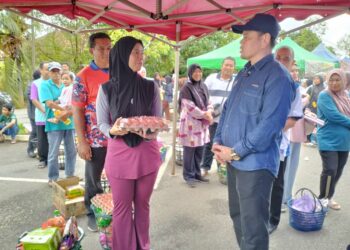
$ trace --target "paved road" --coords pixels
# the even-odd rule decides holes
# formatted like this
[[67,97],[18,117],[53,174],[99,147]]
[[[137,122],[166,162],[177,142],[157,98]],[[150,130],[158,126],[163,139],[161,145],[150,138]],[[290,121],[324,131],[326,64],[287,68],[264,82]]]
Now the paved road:
[[[214,169],[210,175],[210,183],[200,185],[193,189],[188,188],[183,181],[181,175],[182,167],[176,167],[177,175],[170,176],[170,167],[168,167],[152,197],[151,206],[151,235],[152,249],[159,250],[171,250],[175,249],[184,250],[220,250],[239,249],[235,241],[231,223],[228,213],[226,186],[219,183]],[[47,169],[36,169],[37,160],[26,157],[26,143],[18,143],[14,145],[7,144],[0,144],[0,157],[1,161],[0,174],[0,188],[2,192],[0,199],[0,249],[8,250],[14,248],[18,236],[24,231],[40,226],[41,222],[51,216],[54,209],[52,205],[52,189],[47,186]],[[337,189],[335,198],[342,206],[342,211],[330,211],[327,216],[322,231],[305,233],[292,229],[288,224],[288,213],[282,214],[281,224],[276,232],[271,236],[270,249],[275,250],[345,250],[350,241],[350,179],[349,164],[347,164]],[[320,156],[315,148],[302,147],[301,160],[296,182],[295,190],[302,187],[309,187],[317,193],[321,167]],[[87,232],[86,227],[86,217],[79,217],[79,224],[85,229],[86,235],[83,241],[83,249],[88,250],[101,249],[98,240],[98,234]],[[83,177],[84,173],[82,160],[77,162],[77,175]],[[163,135],[165,141],[170,141],[171,133]],[[12,179],[8,178],[23,178],[21,179]],[[305,160],[306,156],[310,160]]]

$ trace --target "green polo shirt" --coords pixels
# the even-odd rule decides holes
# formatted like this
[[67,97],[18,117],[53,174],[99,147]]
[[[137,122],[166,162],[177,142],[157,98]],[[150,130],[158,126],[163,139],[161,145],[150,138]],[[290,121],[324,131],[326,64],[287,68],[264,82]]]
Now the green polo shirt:
[[[45,81],[44,81],[40,84],[39,89],[39,98],[42,102],[46,104],[46,101],[57,101],[64,87],[64,84],[62,83],[58,86],[50,79]],[[68,125],[64,124],[61,120],[57,124],[53,123],[47,121],[47,119],[54,118],[54,114],[52,109],[51,109],[45,105],[46,118],[45,129],[46,132],[61,130],[67,130],[74,129],[73,119],[71,116],[70,118],[72,122]]]
[[4,114],[0,115],[0,123],[4,124],[5,125],[9,124],[12,120],[17,120],[17,119],[14,113],[10,113],[10,115],[8,116],[2,115]]

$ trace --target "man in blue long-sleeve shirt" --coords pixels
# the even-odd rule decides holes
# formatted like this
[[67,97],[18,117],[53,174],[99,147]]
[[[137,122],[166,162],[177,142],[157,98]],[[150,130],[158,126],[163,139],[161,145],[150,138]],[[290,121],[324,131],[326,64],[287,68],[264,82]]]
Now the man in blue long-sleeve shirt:
[[212,149],[217,160],[223,164],[228,163],[227,171],[230,215],[233,221],[236,237],[241,249],[268,249],[269,242],[268,227],[269,211],[272,183],[278,172],[279,160],[279,146],[281,138],[281,132],[285,124],[295,93],[293,82],[288,71],[273,58],[272,49],[279,32],[280,28],[276,20],[273,16],[265,14],[258,14],[244,25],[233,25],[232,30],[237,33],[243,33],[243,38],[241,42],[241,57],[249,61],[235,79],[232,90],[226,102],[219,122]]

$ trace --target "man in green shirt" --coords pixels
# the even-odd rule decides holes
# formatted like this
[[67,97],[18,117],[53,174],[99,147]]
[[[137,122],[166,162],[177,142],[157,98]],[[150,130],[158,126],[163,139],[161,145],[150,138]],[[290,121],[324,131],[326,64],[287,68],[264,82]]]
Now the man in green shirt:
[[[48,159],[48,170],[49,186],[51,187],[53,182],[59,178],[59,167],[58,160],[59,148],[63,139],[64,144],[65,160],[65,173],[66,177],[73,176],[75,171],[76,155],[76,150],[74,140],[74,126],[73,122],[67,124],[63,122],[72,115],[72,111],[64,108],[58,105],[57,101],[61,93],[64,86],[61,80],[61,75],[60,73],[62,68],[60,63],[56,62],[52,62],[48,64],[49,75],[49,79],[41,83],[39,87],[39,100],[45,104],[45,111],[46,117],[45,130],[47,134],[49,146]],[[56,123],[49,122],[48,119],[55,117],[54,110],[59,110],[60,112],[59,116],[57,117],[60,121]]]
[[11,137],[11,142],[12,144],[16,143],[16,136],[18,132],[17,119],[15,115],[12,111],[13,108],[11,104],[5,104],[2,109],[2,115],[0,115],[0,141],[3,142],[5,138],[4,139],[4,135],[12,136]]

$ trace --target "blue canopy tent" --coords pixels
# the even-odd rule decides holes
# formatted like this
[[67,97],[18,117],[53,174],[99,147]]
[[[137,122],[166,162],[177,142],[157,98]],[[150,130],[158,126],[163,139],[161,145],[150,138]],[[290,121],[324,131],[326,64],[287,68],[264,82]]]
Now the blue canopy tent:
[[340,59],[328,49],[326,47],[323,43],[321,43],[311,52],[329,61],[336,63],[336,66],[339,66],[339,63]]

